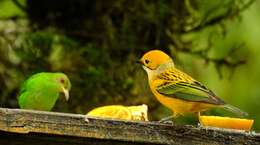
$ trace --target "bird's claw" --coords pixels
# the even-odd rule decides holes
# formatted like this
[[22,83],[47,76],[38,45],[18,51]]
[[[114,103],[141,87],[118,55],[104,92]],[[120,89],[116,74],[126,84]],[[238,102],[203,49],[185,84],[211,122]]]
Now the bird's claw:
[[157,121],[160,123],[173,125],[174,123],[174,121],[170,120],[159,120],[161,121]]
[[86,116],[84,119],[85,122],[89,123],[89,120]]

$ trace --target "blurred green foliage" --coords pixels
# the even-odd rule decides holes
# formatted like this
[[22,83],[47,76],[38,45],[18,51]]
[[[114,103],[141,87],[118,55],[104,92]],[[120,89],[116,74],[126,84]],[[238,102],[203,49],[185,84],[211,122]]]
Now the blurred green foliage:
[[[8,0],[1,0],[0,3],[1,7],[0,5],[1,10],[0,11],[0,15],[2,19],[6,18],[7,19],[11,17],[20,17],[25,16],[25,15],[24,11],[19,8],[17,8],[17,6],[12,2],[14,1]],[[18,1],[22,4],[25,4],[25,0],[20,0]]]
[[[150,49],[159,48],[172,55],[178,67],[206,85],[229,103],[238,107],[250,114],[249,118],[255,119],[255,129],[260,130],[260,112],[257,108],[260,104],[259,100],[260,90],[260,65],[259,56],[260,18],[259,14],[260,3],[249,0],[244,1],[234,0],[223,0],[210,1],[206,0],[164,1],[141,1],[137,0],[129,1],[119,0],[109,1],[102,1],[66,0],[62,1],[40,0],[36,1],[32,0],[0,0],[0,93],[1,107],[18,107],[16,98],[21,84],[26,78],[35,73],[43,71],[61,71],[68,75],[72,83],[71,98],[68,103],[63,100],[59,100],[54,111],[68,112],[85,114],[89,110],[102,105],[118,104],[129,105],[148,104],[150,119],[156,120],[171,114],[169,110],[158,103],[151,93],[147,84],[146,74],[135,62],[142,54]],[[177,119],[178,123],[196,124],[196,115],[188,115]],[[224,115],[234,115],[219,109],[215,109],[205,114]]]

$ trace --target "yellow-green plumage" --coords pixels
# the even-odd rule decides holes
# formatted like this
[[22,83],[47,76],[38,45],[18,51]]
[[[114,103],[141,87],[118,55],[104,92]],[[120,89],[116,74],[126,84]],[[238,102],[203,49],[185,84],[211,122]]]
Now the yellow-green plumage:
[[148,75],[149,83],[151,90],[157,99],[164,105],[174,111],[174,116],[180,114],[182,115],[189,112],[199,112],[207,110],[211,108],[218,107],[222,107],[238,114],[242,116],[247,114],[246,113],[235,107],[225,103],[224,101],[217,97],[214,93],[199,82],[194,79],[185,73],[175,68],[174,64],[172,60],[168,55],[163,52],[159,50],[153,50],[148,52],[142,57],[140,61],[143,65],[143,67],[146,71]]
[[42,110],[46,111],[50,111],[53,107],[58,98],[60,93],[64,92],[66,96],[68,91],[70,90],[71,86],[70,82],[68,78],[65,74],[61,73],[53,73],[43,72],[34,75],[27,79],[23,84],[21,88],[20,95],[18,98],[18,101],[20,108],[25,109]]
[[192,78],[188,75],[183,72],[182,72],[175,68],[170,68],[158,75],[156,79],[158,79],[163,80],[161,84],[157,86],[156,90],[161,94],[188,101],[209,103],[216,105],[222,105],[226,103],[217,97],[213,92],[197,81]]

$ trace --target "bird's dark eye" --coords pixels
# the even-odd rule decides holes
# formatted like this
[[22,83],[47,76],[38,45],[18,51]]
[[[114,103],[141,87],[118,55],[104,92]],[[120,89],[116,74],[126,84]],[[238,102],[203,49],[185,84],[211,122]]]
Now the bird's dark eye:
[[146,59],[145,62],[145,64],[148,64],[150,61]]
[[60,81],[62,84],[66,81],[62,78],[61,77]]

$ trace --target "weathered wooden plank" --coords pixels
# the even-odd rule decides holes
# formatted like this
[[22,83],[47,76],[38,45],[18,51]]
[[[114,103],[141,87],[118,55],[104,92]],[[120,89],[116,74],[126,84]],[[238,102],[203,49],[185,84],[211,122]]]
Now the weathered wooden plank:
[[121,144],[188,144],[186,145],[195,144],[201,145],[208,144],[218,145],[221,144],[247,144],[251,145],[256,144],[260,144],[260,134],[235,130],[221,129],[207,128],[199,127],[162,124],[155,122],[130,121],[102,119],[88,117],[87,119],[85,115],[49,112],[14,109],[0,108],[0,144],[12,143],[13,144],[28,144],[33,142],[39,144],[55,144],[59,143],[66,144],[112,144],[116,145]]

